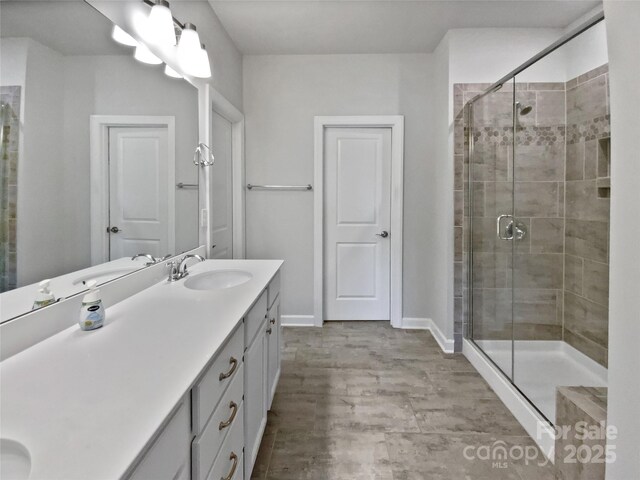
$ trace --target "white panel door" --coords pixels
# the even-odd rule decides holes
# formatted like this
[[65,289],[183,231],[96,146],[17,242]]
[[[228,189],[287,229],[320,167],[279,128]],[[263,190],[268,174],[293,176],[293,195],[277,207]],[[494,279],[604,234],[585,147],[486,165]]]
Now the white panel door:
[[174,251],[174,239],[169,210],[174,208],[169,199],[168,146],[168,130],[163,127],[115,127],[109,129],[109,170],[110,218],[109,222],[110,252],[110,260],[140,253],[148,253],[154,256],[162,256]]
[[325,191],[324,201],[325,221],[324,284],[326,320],[390,320],[390,256],[391,150],[391,128],[337,128],[325,129],[324,147]]
[[232,151],[232,124],[214,111],[212,117],[212,149],[215,159],[214,165],[210,167],[211,183],[211,203],[210,207],[211,237],[212,245],[216,245],[211,252],[211,258],[232,258]]

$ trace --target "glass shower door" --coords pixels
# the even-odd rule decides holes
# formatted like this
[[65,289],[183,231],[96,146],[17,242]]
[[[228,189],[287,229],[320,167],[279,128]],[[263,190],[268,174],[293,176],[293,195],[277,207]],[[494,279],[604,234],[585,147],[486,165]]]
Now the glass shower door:
[[[512,382],[550,422],[555,422],[556,384],[548,380],[562,375],[562,368],[552,353],[563,337],[564,229],[565,147],[565,95],[564,84],[560,82],[530,83],[520,81],[516,90],[514,108],[514,158],[513,165],[514,213],[521,238],[513,242],[513,268],[514,361]],[[572,378],[566,378],[566,384],[572,384]]]
[[470,315],[470,336],[473,340],[509,378],[513,379],[513,317],[512,264],[514,244],[513,238],[518,234],[514,222],[513,172],[514,124],[514,82],[510,81],[498,89],[473,102],[469,116],[469,173],[470,265],[469,281],[471,290]]

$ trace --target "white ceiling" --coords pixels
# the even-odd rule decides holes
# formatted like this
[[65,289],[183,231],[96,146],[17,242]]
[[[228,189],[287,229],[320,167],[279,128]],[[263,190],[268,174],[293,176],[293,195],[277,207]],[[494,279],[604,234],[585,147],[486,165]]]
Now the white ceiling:
[[208,0],[235,44],[243,54],[336,54],[359,53],[407,53],[432,52],[449,28],[512,27],[550,27],[563,28],[598,5],[599,0],[425,0],[417,1],[395,0],[293,0],[283,1],[261,0]]
[[47,0],[43,1],[27,0],[1,0],[0,5],[0,37],[28,37],[65,55],[131,54],[131,49],[118,44],[111,39],[112,22],[88,4],[81,0]]

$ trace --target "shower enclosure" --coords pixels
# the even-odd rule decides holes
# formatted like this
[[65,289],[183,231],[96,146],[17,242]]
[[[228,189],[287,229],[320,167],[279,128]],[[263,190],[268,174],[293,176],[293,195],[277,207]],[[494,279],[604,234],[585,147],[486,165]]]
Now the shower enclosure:
[[468,274],[462,278],[462,298],[466,301],[465,338],[476,346],[529,402],[540,419],[556,424],[556,388],[566,386],[606,386],[608,312],[609,148],[608,74],[604,28],[601,18],[593,19],[583,33],[568,36],[493,86],[470,84],[456,86],[463,100],[464,138],[455,141],[465,145],[466,174],[462,185],[464,253],[462,267]]

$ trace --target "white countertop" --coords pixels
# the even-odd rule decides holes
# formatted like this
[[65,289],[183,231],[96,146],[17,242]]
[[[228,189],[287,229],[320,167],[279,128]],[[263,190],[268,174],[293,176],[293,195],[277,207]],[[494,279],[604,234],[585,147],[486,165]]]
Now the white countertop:
[[31,479],[112,479],[122,477],[228,337],[283,263],[278,260],[211,260],[189,267],[191,275],[209,270],[238,269],[249,271],[254,276],[247,283],[223,290],[199,291],[184,288],[184,279],[174,283],[163,281],[113,306],[107,305],[105,327],[91,332],[81,331],[77,324],[0,363],[0,436],[23,443],[31,454]]

